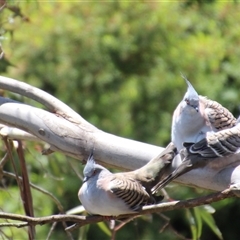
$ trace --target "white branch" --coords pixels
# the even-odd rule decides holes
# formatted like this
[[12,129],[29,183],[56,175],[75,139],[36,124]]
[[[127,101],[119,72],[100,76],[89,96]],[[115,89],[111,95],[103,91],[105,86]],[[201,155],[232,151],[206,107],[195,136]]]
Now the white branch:
[[[148,161],[162,150],[162,148],[139,142],[118,137],[101,131],[84,120],[80,122],[81,117],[77,117],[77,121],[74,121],[74,115],[70,116],[66,119],[44,110],[20,103],[15,102],[10,99],[0,97],[0,123],[23,130],[41,140],[50,144],[50,151],[59,151],[67,155],[80,159],[86,159],[92,149],[95,148],[95,156],[98,161],[118,168],[127,169],[134,169],[143,166]],[[8,82],[11,85],[11,79],[10,79],[2,86],[0,80],[0,87],[4,88]],[[7,137],[17,137],[14,135],[10,135]],[[71,118],[71,122],[67,120]],[[22,84],[19,81],[19,86]],[[23,83],[24,87],[27,84]],[[6,136],[5,131],[3,136]],[[21,138],[20,133],[18,138]]]
[[25,96],[38,102],[42,104],[46,107],[47,107],[49,111],[54,113],[67,119],[70,121],[80,124],[83,123],[86,125],[90,125],[94,127],[84,119],[67,105],[51,95],[37,88],[23,82],[18,81],[13,79],[1,76],[0,77],[0,87],[3,89]]
[[[123,138],[101,131],[85,120],[73,110],[59,100],[39,89],[33,87],[25,83],[4,77],[0,77],[0,88],[18,93],[35,100],[41,103],[48,108],[51,112],[20,103],[15,102],[9,99],[0,98],[0,123],[6,125],[11,126],[24,131],[28,133],[24,139],[32,138],[47,142],[50,146],[49,152],[54,151],[58,151],[81,160],[86,159],[92,149],[95,149],[94,153],[96,160],[105,165],[112,166],[118,168],[130,170],[138,168],[144,165],[152,158],[161,152],[163,148],[148,144]],[[216,191],[221,191],[231,184],[237,184],[240,178],[239,161],[239,155],[231,157],[224,158],[213,161],[208,166],[203,169],[194,170],[176,179],[177,182],[184,184],[208,189]],[[181,160],[179,156],[174,159],[171,167],[174,168],[180,164]],[[20,137],[23,132],[16,134],[11,134],[11,129],[7,137],[12,138]],[[3,136],[7,136],[5,131],[3,131]]]

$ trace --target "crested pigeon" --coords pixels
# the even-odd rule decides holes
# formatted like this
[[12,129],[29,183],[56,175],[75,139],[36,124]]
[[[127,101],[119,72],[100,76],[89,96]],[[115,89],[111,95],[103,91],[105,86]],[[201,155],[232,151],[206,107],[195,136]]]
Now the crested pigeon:
[[175,110],[173,115],[171,135],[172,141],[179,152],[183,147],[183,142],[192,142],[194,143],[206,137],[207,132],[215,132],[233,127],[236,123],[236,119],[229,110],[225,108],[220,104],[216,102],[199,95],[195,90],[189,81],[183,76],[188,86],[187,91],[183,99],[179,104]]
[[[199,95],[188,80],[183,76],[188,86],[187,92],[184,96],[183,100],[179,103],[173,114],[171,136],[173,144],[174,144],[179,152],[184,148],[184,142],[196,143],[207,137],[219,131],[222,131],[226,129],[230,129],[236,126],[237,121],[230,111],[217,102],[211,100]],[[169,175],[159,182],[156,186],[151,189],[152,193],[155,193],[158,189],[162,188],[177,177],[193,169],[191,166],[187,166],[187,162],[183,162],[178,168]],[[202,164],[199,159],[198,163],[193,165],[195,169]]]
[[84,169],[84,179],[83,184],[78,193],[79,199],[88,213],[96,215],[111,216],[117,216],[123,214],[132,213],[140,210],[144,205],[153,204],[162,200],[162,196],[153,196],[151,193],[151,188],[158,182],[161,177],[162,171],[166,166],[168,166],[176,154],[175,146],[171,143],[161,154],[154,158],[148,163],[142,167],[134,171],[117,173],[112,173],[102,166],[96,163],[93,157],[93,152],[89,157],[86,165]]
[[185,173],[193,169],[200,168],[204,167],[211,161],[218,159],[222,157],[226,157],[232,154],[240,153],[240,118],[237,119],[236,126],[229,129],[227,129],[214,133],[210,133],[203,139],[196,143],[187,143],[187,142],[183,144],[185,148],[181,150],[180,154],[183,156],[183,161],[174,171],[161,181],[152,188],[152,195],[160,189],[164,187],[171,181]]

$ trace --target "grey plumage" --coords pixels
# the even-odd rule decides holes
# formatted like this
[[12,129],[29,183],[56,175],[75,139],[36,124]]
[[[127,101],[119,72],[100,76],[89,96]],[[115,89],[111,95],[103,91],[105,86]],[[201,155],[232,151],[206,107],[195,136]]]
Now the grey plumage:
[[[201,148],[201,144],[209,146],[204,150],[204,153],[202,148],[202,154],[205,154],[204,158],[200,158],[195,156],[191,156],[192,159],[185,158],[180,166],[168,176],[155,185],[152,189],[152,193],[155,193],[158,189],[162,188],[179,176],[195,168],[205,166],[207,153],[209,158],[216,158],[216,154],[212,154],[212,151],[220,155],[228,154],[233,148],[233,142],[232,140],[236,133],[228,132],[232,136],[227,136],[227,132],[224,131],[236,127],[237,121],[230,111],[217,102],[211,100],[199,95],[188,80],[183,76],[188,86],[187,91],[182,101],[178,105],[173,114],[171,135],[173,144],[174,144],[179,152],[184,152],[183,148],[187,146],[187,150],[196,151],[196,148]],[[220,139],[225,138],[226,137],[222,143]],[[225,150],[226,146],[230,147]],[[212,148],[208,148],[211,144]],[[189,145],[186,143],[192,143]],[[215,134],[219,132],[216,136]]]
[[240,124],[238,119],[236,126],[232,127],[233,128],[223,130],[218,132],[209,134],[203,139],[196,143],[184,143],[185,149],[181,149],[181,154],[185,157],[180,165],[180,166],[169,175],[157,184],[151,189],[153,194],[160,189],[164,187],[170,182],[176,178],[193,169],[200,168],[205,166],[211,161],[219,159],[221,157],[226,157],[232,154],[238,153],[240,149]]
[[189,81],[184,77],[188,87],[187,91],[182,101],[178,105],[174,112],[172,122],[172,131],[171,133],[172,141],[179,151],[183,148],[183,142],[197,142],[206,137],[206,134],[210,132],[216,132],[225,129],[230,128],[236,125],[236,119],[229,110],[225,108],[220,104],[205,97],[199,95],[195,90]]
[[193,155],[197,155],[200,159],[202,158],[206,159],[222,157],[237,153],[240,147],[240,125],[237,121],[237,125],[234,127],[229,129],[223,130],[213,134],[209,134],[207,137],[196,143],[195,144],[191,143],[184,143],[184,147],[186,147],[188,151],[188,157],[189,157]]
[[156,157],[155,157],[147,164],[141,168],[130,172],[112,173],[105,168],[94,161],[93,154],[90,155],[84,170],[84,182],[78,193],[79,198],[85,208],[90,214],[94,214],[108,216],[117,216],[117,215],[129,213],[140,210],[143,206],[156,203],[163,198],[161,197],[151,195],[151,189],[161,177],[163,171],[171,162],[176,153],[176,150],[172,143],[161,153]]
[[151,194],[151,188],[158,183],[166,171],[166,169],[170,166],[172,161],[177,154],[177,150],[173,143],[171,141],[166,148],[158,155],[150,160],[147,164],[140,168],[134,171],[126,173],[129,175],[129,174],[133,174],[134,178],[138,180],[145,188],[148,193]]
[[218,131],[231,128],[232,127],[236,125],[236,119],[229,110],[222,106],[222,105],[215,101],[210,100],[205,97],[200,96],[200,101],[202,101],[205,106],[205,112],[208,124],[209,122],[214,131]]
[[[137,181],[133,181],[132,184],[126,184],[126,181],[131,181],[131,178],[124,177],[113,174],[105,168],[95,162],[92,155],[91,155],[88,160],[86,165],[84,169],[84,182],[78,194],[80,200],[87,212],[94,214],[106,216],[117,216],[123,214],[134,212],[134,209],[140,207],[149,201],[150,201],[150,197],[143,187]],[[134,197],[135,205],[131,204],[134,202],[129,201],[128,196],[129,192],[136,194],[136,199]]]
[[132,178],[126,177],[125,175],[121,176],[117,175],[119,176],[113,176],[110,183],[111,187],[110,188],[112,193],[114,193],[118,198],[123,200],[131,210],[136,211],[140,210],[142,206],[155,203],[154,199],[149,195],[145,189],[139,182]]

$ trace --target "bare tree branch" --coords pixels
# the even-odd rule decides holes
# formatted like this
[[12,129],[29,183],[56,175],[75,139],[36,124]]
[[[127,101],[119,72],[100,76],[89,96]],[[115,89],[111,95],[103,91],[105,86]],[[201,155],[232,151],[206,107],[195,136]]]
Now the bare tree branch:
[[[29,183],[29,179],[28,174],[26,163],[24,156],[22,145],[21,141],[18,141],[18,146],[17,151],[20,163],[21,168],[22,180],[21,182],[22,188],[19,186],[20,192],[21,190],[21,195],[25,212],[26,215],[32,217],[34,217],[33,203],[32,199],[32,195]],[[29,226],[28,230],[29,240],[33,240],[35,236],[36,231],[34,226]]]
[[90,125],[87,127],[95,127],[89,123],[85,120],[68,106],[56,98],[49,94],[41,90],[26,83],[22,82],[9,78],[1,76],[0,77],[0,87],[11,92],[17,93],[23,96],[27,97],[36,101],[42,104],[46,107],[47,107],[49,111],[55,113],[60,116],[67,119],[72,122],[78,124],[84,123],[86,125]]
[[[51,147],[44,153],[50,153],[55,151],[59,151],[66,155],[71,156],[80,160],[86,159],[92,148],[95,149],[95,157],[98,162],[104,165],[126,170],[131,170],[139,168],[146,164],[150,160],[161,152],[163,148],[144,143],[123,138],[104,132],[96,128],[59,100],[41,90],[19,81],[4,77],[0,77],[0,88],[15,92],[40,102],[46,106],[51,112],[20,103],[4,98],[0,98],[0,124],[11,126],[24,131],[41,140],[48,143]],[[191,171],[176,179],[175,181],[186,185],[203,188],[216,191],[220,191],[227,188],[230,184],[238,184],[240,181],[240,169],[238,166],[240,162],[240,154],[210,162],[207,167]],[[180,155],[174,159],[171,170],[176,168],[181,162]]]
[[[226,198],[230,198],[235,196],[230,189],[226,189],[225,191],[214,193],[206,196],[188,200],[176,201],[164,203],[160,203],[155,205],[151,205],[143,207],[142,211],[140,211],[134,214],[129,214],[121,215],[113,219],[118,219],[131,217],[158,212],[162,212],[179,209],[186,208],[192,208],[198,206],[215,202],[222,200]],[[79,227],[89,224],[96,223],[107,219],[103,216],[80,216],[60,214],[61,215],[53,215],[45,217],[33,217],[25,216],[18,214],[6,213],[0,212],[0,218],[14,220],[28,223],[28,225],[41,225],[56,222],[72,222],[77,223],[65,229],[68,231],[71,231]],[[15,227],[19,227],[19,223],[17,223]]]
[[[46,190],[30,182],[31,183],[29,183],[32,188],[40,192],[41,192],[46,195],[51,199],[53,200],[56,205],[60,213],[65,213],[64,209],[61,203],[60,202],[53,194]],[[7,177],[16,178],[16,177],[17,176],[12,173],[5,171],[3,171],[2,174]],[[23,178],[19,177],[19,180],[22,181],[22,179]]]
[[27,223],[0,223],[0,228],[3,227],[13,227],[20,228],[25,227],[30,225]]
[[84,121],[80,124],[74,124],[54,114],[41,109],[36,108],[23,104],[12,102],[8,102],[5,98],[0,98],[0,123],[18,128],[31,134],[45,142],[50,143],[50,151],[58,151],[70,156],[80,159],[86,158],[93,147],[95,148],[95,156],[96,160],[103,164],[119,168],[130,169],[134,169],[142,166],[148,162],[154,156],[161,152],[162,148],[156,146],[118,137],[104,132],[96,128],[89,127],[89,125],[84,125]]
[[41,140],[35,136],[29,133],[24,131],[17,128],[10,127],[3,125],[1,125],[0,128],[0,134],[2,137],[6,137],[13,140],[17,139],[29,141],[36,141],[40,142]]

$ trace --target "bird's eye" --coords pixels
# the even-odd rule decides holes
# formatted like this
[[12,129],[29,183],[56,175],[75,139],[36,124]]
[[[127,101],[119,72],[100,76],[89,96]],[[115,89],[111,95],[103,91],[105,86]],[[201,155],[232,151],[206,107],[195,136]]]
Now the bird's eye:
[[189,105],[190,104],[189,99],[185,98],[185,102]]

